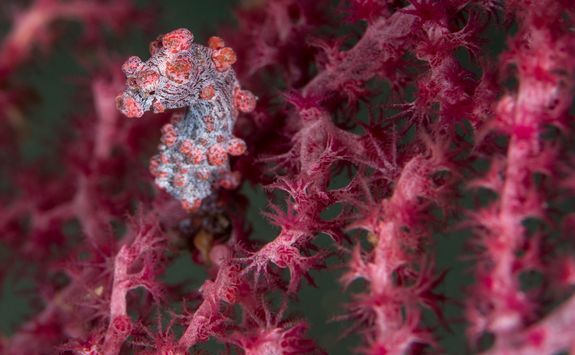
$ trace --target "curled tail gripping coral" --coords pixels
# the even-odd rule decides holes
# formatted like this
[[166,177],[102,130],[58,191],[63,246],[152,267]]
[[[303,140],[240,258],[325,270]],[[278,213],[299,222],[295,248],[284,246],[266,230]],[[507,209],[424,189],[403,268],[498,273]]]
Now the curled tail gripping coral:
[[128,58],[122,67],[127,79],[125,91],[115,99],[117,108],[128,117],[140,117],[150,109],[157,113],[170,109],[188,107],[184,118],[176,119],[163,127],[159,153],[150,160],[150,171],[155,178],[155,184],[180,200],[185,210],[196,210],[201,204],[201,200],[211,194],[213,187],[234,188],[239,184],[239,176],[229,170],[228,155],[242,155],[246,150],[246,143],[232,134],[233,126],[239,112],[250,112],[255,108],[256,98],[251,92],[241,89],[231,66],[236,60],[236,54],[218,37],[210,37],[208,47],[194,43],[192,33],[183,27],[161,36],[150,44],[151,58],[145,62],[135,56]]

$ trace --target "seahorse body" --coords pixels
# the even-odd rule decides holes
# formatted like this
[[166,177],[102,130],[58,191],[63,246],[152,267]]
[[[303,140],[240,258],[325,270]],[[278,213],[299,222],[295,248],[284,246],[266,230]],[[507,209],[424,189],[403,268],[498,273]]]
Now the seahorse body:
[[239,183],[239,175],[230,171],[227,155],[242,155],[246,150],[245,142],[232,134],[233,126],[239,112],[250,112],[255,108],[256,98],[251,92],[241,89],[231,66],[236,60],[235,53],[218,37],[210,38],[208,47],[193,43],[193,33],[186,29],[177,29],[160,37],[150,45],[151,58],[144,63],[139,57],[131,57],[121,66],[127,78],[127,89],[115,99],[118,109],[128,117],[140,117],[150,109],[157,113],[169,109],[187,107],[185,116],[173,120],[162,128],[162,136],[158,154],[151,159],[150,170],[157,185],[181,201],[186,210],[196,210],[203,199],[212,193],[213,187],[235,188]]

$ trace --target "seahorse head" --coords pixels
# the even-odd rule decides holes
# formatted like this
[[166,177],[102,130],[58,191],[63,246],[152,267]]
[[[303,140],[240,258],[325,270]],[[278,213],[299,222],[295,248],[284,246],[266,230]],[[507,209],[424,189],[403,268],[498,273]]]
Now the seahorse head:
[[151,58],[144,63],[138,56],[129,57],[121,67],[127,78],[125,91],[116,98],[116,105],[120,111],[129,117],[140,117],[151,108],[155,113],[162,112],[166,109],[178,108],[187,106],[193,85],[193,80],[200,69],[198,61],[198,53],[192,53],[202,49],[193,44],[193,35],[189,30],[181,28],[161,36],[150,45]]

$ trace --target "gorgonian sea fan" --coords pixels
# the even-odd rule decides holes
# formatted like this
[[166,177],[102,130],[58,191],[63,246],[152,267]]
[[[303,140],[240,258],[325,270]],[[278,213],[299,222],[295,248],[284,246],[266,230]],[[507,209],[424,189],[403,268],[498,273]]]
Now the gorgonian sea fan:
[[135,56],[129,58],[121,68],[127,77],[127,88],[116,100],[118,109],[128,117],[140,117],[150,108],[157,113],[170,109],[188,107],[184,117],[177,116],[162,128],[162,137],[158,155],[151,158],[150,171],[154,176],[156,184],[181,201],[185,210],[195,210],[201,205],[201,201],[210,194],[214,185],[232,189],[238,186],[240,177],[238,173],[231,172],[228,161],[228,154],[235,156],[243,154],[246,150],[246,142],[233,136],[232,129],[239,112],[252,112],[257,100],[251,92],[241,89],[231,65],[236,61],[236,54],[218,37],[210,37],[208,47],[194,43],[192,33],[186,29],[177,29],[160,37],[150,45],[151,58],[145,62]]
[[[194,43],[193,33],[177,28],[151,42],[151,58],[116,61],[136,32],[156,31],[154,21],[175,26],[168,7],[157,12],[156,2],[127,0],[12,0],[16,9],[0,43],[0,155],[5,179],[0,179],[0,279],[17,290],[19,280],[33,279],[29,317],[14,333],[0,334],[0,354],[158,354],[215,353],[212,344],[237,354],[422,354],[426,353],[551,354],[575,350],[575,239],[575,180],[573,96],[575,85],[575,2],[571,0],[337,0],[236,0],[234,27],[209,29],[226,39],[211,37],[205,46]],[[51,63],[62,64],[61,56],[34,58],[35,49],[51,50],[56,41],[90,70],[90,79],[81,80],[74,101],[58,102],[27,82],[28,63],[39,64],[36,69],[64,77]],[[35,93],[52,106],[71,109],[72,117],[56,144],[44,144],[47,159],[36,159],[32,170],[21,151],[49,115],[36,114]],[[198,29],[216,21],[206,12],[185,10],[187,24]],[[338,319],[351,339],[335,342],[336,335],[318,317]],[[149,167],[157,185],[168,193],[149,190],[153,180],[139,158],[156,149],[161,131],[161,144]],[[222,3],[175,1],[169,7],[184,14],[184,6],[199,4],[222,14]],[[268,226],[258,224],[259,188],[266,189]],[[78,21],[85,35],[66,38],[61,22]],[[325,286],[338,267],[344,268],[340,280],[346,296]],[[142,117],[147,110],[157,112],[155,120],[125,119],[120,116]],[[201,273],[180,262],[189,257],[205,271]],[[60,90],[57,82],[48,82],[48,90]],[[320,290],[305,290],[306,281]],[[0,319],[11,323],[8,311]]]

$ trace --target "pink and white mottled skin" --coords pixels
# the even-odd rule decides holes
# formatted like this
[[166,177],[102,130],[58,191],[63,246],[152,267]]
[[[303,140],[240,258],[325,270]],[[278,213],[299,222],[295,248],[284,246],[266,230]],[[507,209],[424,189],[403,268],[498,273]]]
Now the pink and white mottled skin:
[[116,100],[118,109],[128,117],[140,117],[150,109],[157,113],[170,109],[188,107],[185,116],[177,116],[163,127],[159,154],[151,158],[150,169],[157,185],[181,201],[184,208],[192,211],[199,208],[203,199],[212,193],[214,187],[233,189],[239,184],[239,175],[230,171],[228,155],[242,155],[246,150],[246,143],[232,134],[233,126],[239,112],[250,112],[255,108],[256,98],[250,91],[241,90],[231,65],[237,60],[234,51],[225,45],[222,39],[217,37],[210,38],[208,47],[193,42],[193,35],[188,29],[177,29],[160,37],[150,45],[151,58],[145,62],[135,56],[128,59],[122,67],[127,79],[127,88]]

